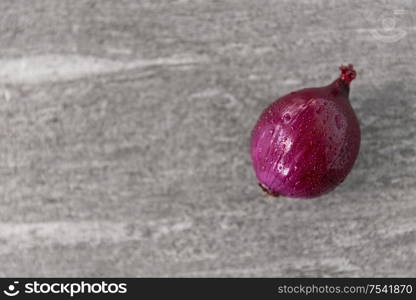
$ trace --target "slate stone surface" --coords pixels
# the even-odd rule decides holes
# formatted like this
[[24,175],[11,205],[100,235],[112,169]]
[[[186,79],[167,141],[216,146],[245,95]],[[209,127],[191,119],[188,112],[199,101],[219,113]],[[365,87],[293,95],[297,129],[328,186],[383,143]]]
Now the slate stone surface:
[[[416,76],[415,43],[416,9],[413,1],[274,1],[270,0],[74,1],[35,1],[3,0],[0,6],[0,276],[416,276]],[[346,181],[329,195],[314,200],[276,199],[264,197],[258,187],[250,164],[249,151],[250,131],[263,108],[280,96],[296,89],[327,84],[337,77],[340,63],[354,63],[359,77],[352,83],[351,100],[362,125],[362,145],[358,161]]]

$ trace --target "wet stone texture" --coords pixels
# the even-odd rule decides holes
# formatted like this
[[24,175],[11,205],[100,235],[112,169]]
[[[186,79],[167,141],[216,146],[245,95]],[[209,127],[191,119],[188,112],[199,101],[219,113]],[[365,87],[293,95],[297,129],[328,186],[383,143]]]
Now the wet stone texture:
[[[34,1],[4,0],[0,4],[0,276],[416,276],[416,145],[415,8],[411,1],[376,3],[370,1],[282,1],[260,0],[190,1],[184,0],[160,1]],[[333,192],[318,199],[304,200],[265,197],[258,186],[250,163],[249,148],[250,132],[262,110],[276,98],[296,89],[329,83],[336,77],[340,63],[353,63],[359,75],[352,85],[350,100],[361,122],[362,142],[358,161],[345,182]]]

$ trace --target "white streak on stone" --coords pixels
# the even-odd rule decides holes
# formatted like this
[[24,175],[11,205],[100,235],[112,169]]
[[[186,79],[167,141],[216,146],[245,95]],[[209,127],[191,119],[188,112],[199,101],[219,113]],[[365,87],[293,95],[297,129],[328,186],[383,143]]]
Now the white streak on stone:
[[7,59],[6,58],[0,59],[0,83],[17,84],[37,84],[45,82],[54,82],[74,80],[90,76],[102,75],[139,68],[144,68],[156,66],[170,66],[192,64],[202,63],[206,60],[204,57],[187,55],[153,59],[139,59],[131,61],[121,61],[99,58],[91,56],[63,55],[41,55],[39,56],[31,56],[19,58]]
[[[51,222],[26,224],[16,223],[0,223],[0,239],[8,245],[5,249],[18,248],[26,248],[45,244],[50,245],[52,244],[69,246],[81,243],[86,243],[96,245],[104,242],[117,243],[144,239],[143,232],[146,230],[152,232],[154,238],[162,238],[163,236],[181,232],[192,227],[192,221],[187,219],[169,221],[163,220],[158,222],[136,223],[112,222],[93,222],[85,221],[74,224],[69,222]],[[132,226],[136,228],[133,232],[128,228]],[[0,253],[4,252],[0,248]]]

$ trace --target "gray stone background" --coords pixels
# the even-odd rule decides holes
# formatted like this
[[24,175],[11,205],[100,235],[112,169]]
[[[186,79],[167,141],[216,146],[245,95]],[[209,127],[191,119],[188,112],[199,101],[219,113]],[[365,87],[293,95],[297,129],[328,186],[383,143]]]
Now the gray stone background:
[[[416,9],[413,1],[309,1],[235,0],[109,1],[0,0],[0,276],[416,276],[416,76],[415,43]],[[249,147],[250,132],[261,110],[279,96],[300,88],[327,84],[337,77],[340,63],[354,63],[359,77],[352,83],[351,100],[362,125],[362,145],[358,161],[346,181],[330,195],[311,200],[264,197],[258,187],[250,164]]]

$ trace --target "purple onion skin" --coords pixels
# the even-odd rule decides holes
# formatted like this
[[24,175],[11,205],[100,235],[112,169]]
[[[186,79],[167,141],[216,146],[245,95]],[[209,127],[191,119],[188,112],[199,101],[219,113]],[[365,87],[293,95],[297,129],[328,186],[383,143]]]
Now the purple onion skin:
[[328,86],[316,88],[306,88],[281,97],[264,110],[253,130],[251,144],[251,157],[256,176],[262,188],[269,194],[275,196],[280,195],[293,198],[314,198],[330,192],[344,180],[351,170],[358,155],[360,144],[360,129],[358,120],[349,101],[349,85],[356,75],[352,65],[340,66],[341,76]]

